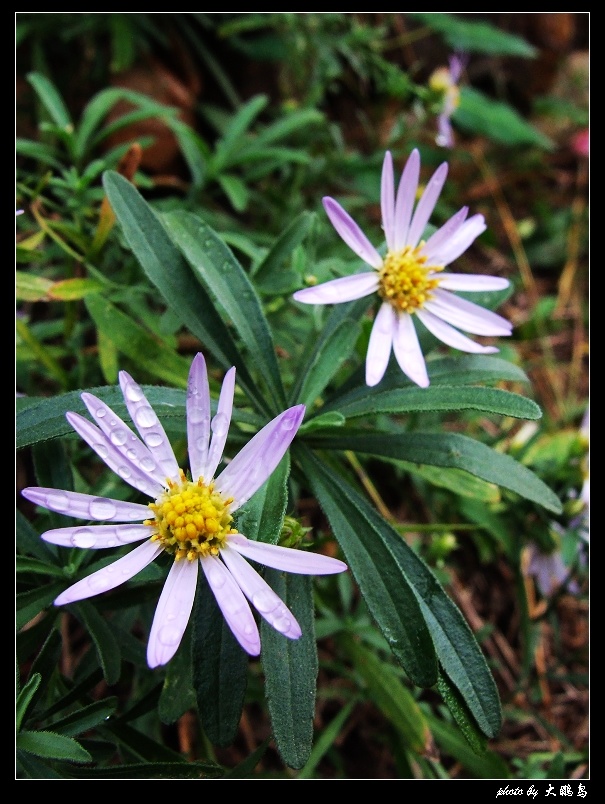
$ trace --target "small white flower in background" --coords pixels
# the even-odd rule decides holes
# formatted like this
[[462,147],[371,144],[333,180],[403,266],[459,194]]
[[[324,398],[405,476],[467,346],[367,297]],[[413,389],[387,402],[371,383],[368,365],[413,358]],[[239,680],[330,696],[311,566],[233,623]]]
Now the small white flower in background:
[[386,152],[382,170],[381,199],[382,222],[387,246],[387,255],[383,258],[346,211],[331,196],[323,199],[324,207],[336,231],[348,246],[373,269],[297,291],[293,296],[296,301],[311,304],[331,304],[350,301],[377,293],[382,301],[371,332],[366,361],[366,383],[375,386],[384,376],[392,349],[403,372],[420,387],[429,386],[429,378],[413,320],[415,315],[432,334],[447,345],[465,352],[488,354],[499,351],[496,347],[477,344],[458,330],[485,336],[509,336],[513,326],[504,318],[449,291],[491,291],[507,288],[508,279],[483,275],[467,275],[444,272],[444,268],[461,255],[486,228],[483,216],[479,214],[467,218],[468,208],[464,206],[424,242],[421,238],[438,199],[447,175],[448,166],[445,162],[435,171],[414,209],[419,180],[420,156],[416,148],[411,154],[403,171],[396,195],[391,152]]
[[210,395],[205,360],[199,352],[192,362],[187,389],[187,434],[191,481],[179,467],[163,427],[138,384],[123,370],[119,378],[124,400],[141,439],[102,401],[88,392],[81,396],[96,424],[72,411],[65,414],[70,424],[108,466],[133,487],[155,500],[148,505],[41,487],[28,487],[21,492],[27,499],[50,510],[78,518],[109,523],[74,526],[50,530],[41,535],[44,540],[61,546],[91,549],[114,547],[141,541],[141,545],[109,565],[72,585],[54,600],[56,606],[66,605],[105,592],[129,580],[166,550],[175,558],[159,599],[148,640],[147,661],[151,668],[167,663],[176,652],[186,628],[194,601],[198,571],[200,565],[225,619],[241,646],[252,656],[261,653],[259,631],[246,597],[274,629],[293,640],[301,637],[301,629],[292,613],[245,558],[279,570],[308,575],[336,574],[347,569],[345,562],[322,555],[250,540],[232,528],[233,513],[246,503],[274,471],[291,443],[303,419],[305,407],[298,404],[276,417],[251,439],[214,480],[214,475],[221,461],[231,420],[235,381],[234,367],[225,374],[215,417],[211,419]]

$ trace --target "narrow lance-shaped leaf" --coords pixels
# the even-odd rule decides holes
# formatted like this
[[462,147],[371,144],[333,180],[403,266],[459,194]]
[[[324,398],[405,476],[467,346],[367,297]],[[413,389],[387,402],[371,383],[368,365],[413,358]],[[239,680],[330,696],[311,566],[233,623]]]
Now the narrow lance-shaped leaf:
[[271,333],[261,304],[253,285],[231,251],[205,222],[193,214],[180,212],[164,214],[163,219],[169,233],[186,258],[201,281],[224,309],[241,339],[249,360],[258,366],[260,380],[266,384],[273,400],[275,412],[285,406],[285,397]]
[[434,646],[416,595],[393,553],[392,538],[401,538],[390,530],[386,536],[380,520],[380,528],[373,522],[360,522],[359,508],[351,502],[352,490],[334,476],[334,470],[318,459],[304,445],[295,445],[292,452],[301,466],[312,489],[328,519],[368,607],[394,654],[414,682],[422,687],[431,687],[437,680],[437,665]]
[[[481,730],[489,737],[494,737],[501,727],[501,709],[496,685],[474,636],[462,615],[446,593],[432,572],[399,535],[342,477],[336,478],[322,462],[312,456],[305,457],[301,449],[301,461],[310,483],[327,515],[335,535],[347,557],[347,546],[355,533],[370,533],[376,549],[383,545],[396,567],[396,572],[405,577],[419,602],[422,620],[428,626],[438,658],[449,678],[459,691]],[[372,612],[374,588],[368,587],[363,566],[356,577],[367,604],[388,640],[393,634],[384,627],[390,611],[386,601]],[[380,582],[394,586],[398,580],[390,565],[376,560],[376,571],[381,573]]]
[[192,334],[198,338],[226,370],[233,366],[237,367],[238,383],[258,409],[266,413],[271,412],[260,395],[228,328],[221,318],[205,288],[198,282],[189,265],[171,239],[157,216],[133,185],[117,173],[108,170],[103,177],[103,183],[113,209],[129,244],[151,282],[156,286],[166,302]]
[[331,433],[326,429],[314,431],[309,437],[309,443],[320,449],[338,450],[359,452],[393,460],[403,460],[420,464],[458,468],[516,493],[557,514],[562,510],[561,502],[551,489],[534,473],[510,456],[500,453],[484,444],[468,437],[453,433],[422,433],[418,432],[401,434],[384,432],[364,433],[340,429]]

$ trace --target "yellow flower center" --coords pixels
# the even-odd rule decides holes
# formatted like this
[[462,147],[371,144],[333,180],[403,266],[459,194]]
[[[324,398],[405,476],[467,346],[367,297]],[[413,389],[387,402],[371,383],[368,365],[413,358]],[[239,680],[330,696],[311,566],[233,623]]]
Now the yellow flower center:
[[427,258],[419,253],[425,243],[421,242],[416,248],[406,247],[398,252],[388,252],[379,271],[379,285],[378,292],[382,299],[390,303],[396,310],[411,313],[424,306],[425,302],[432,298],[432,290],[439,285],[439,278],[433,277],[429,278],[428,274],[433,272],[442,271],[444,266],[432,265],[426,265]]
[[144,523],[155,527],[158,531],[152,537],[152,541],[159,541],[165,550],[174,555],[176,561],[185,558],[190,561],[210,555],[217,556],[228,534],[238,532],[230,527],[233,518],[229,512],[229,508],[234,499],[225,499],[219,492],[214,490],[214,483],[205,484],[201,477],[197,482],[187,481],[181,470],[181,484],[168,481],[169,487],[155,502],[148,504],[155,516],[155,520],[148,520]]

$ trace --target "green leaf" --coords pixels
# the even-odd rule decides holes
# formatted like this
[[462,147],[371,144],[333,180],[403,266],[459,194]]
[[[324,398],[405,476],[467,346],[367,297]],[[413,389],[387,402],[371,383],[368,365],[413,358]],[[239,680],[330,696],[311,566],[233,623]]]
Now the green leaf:
[[194,708],[196,702],[192,679],[191,656],[191,627],[188,627],[177,652],[167,665],[165,677],[158,705],[158,714],[162,723],[169,724],[175,723],[187,710]]
[[27,79],[33,88],[55,124],[66,132],[73,133],[73,124],[68,110],[56,87],[50,80],[40,73],[32,72],[27,75]]
[[502,30],[484,21],[470,21],[456,17],[450,14],[435,12],[408,12],[407,16],[414,20],[421,22],[427,27],[441,34],[446,42],[452,49],[470,53],[475,52],[497,55],[533,58],[538,54],[536,48],[520,37]]
[[56,583],[48,584],[20,593],[16,595],[16,628],[18,632],[43,610],[51,605],[55,598],[58,596],[65,586],[64,582],[58,582]]
[[392,529],[369,521],[360,511],[354,492],[334,476],[334,471],[302,445],[294,446],[293,453],[302,467],[308,482],[328,519],[368,607],[395,656],[415,683],[422,687],[431,687],[437,680],[437,666],[434,646],[418,601],[393,552],[393,542],[402,539]]
[[248,656],[235,639],[216,602],[214,595],[204,577],[199,577],[192,617],[191,657],[193,682],[201,724],[210,742],[220,747],[231,745],[237,733],[242,712],[247,684]]
[[499,755],[489,751],[479,756],[473,751],[455,725],[446,722],[436,717],[431,713],[427,713],[427,718],[432,733],[438,746],[442,751],[456,760],[475,778],[496,779],[506,779],[511,778],[511,774],[504,760]]
[[382,413],[403,413],[417,411],[450,411],[473,410],[532,420],[539,419],[542,414],[538,405],[532,400],[505,390],[477,387],[432,385],[427,388],[412,387],[389,390],[377,386],[373,388],[358,388],[335,401],[331,399],[322,407],[321,412],[336,409],[347,418]]
[[355,670],[360,674],[366,684],[369,696],[373,702],[400,733],[407,748],[418,754],[426,753],[430,736],[427,724],[418,704],[411,692],[402,682],[394,668],[356,639],[348,634],[338,636],[338,644],[342,646],[351,659]]
[[243,137],[253,121],[268,104],[268,98],[263,95],[258,95],[250,100],[239,109],[237,113],[230,117],[224,134],[216,143],[215,152],[212,162],[212,169],[215,176],[219,174],[226,168],[238,162],[239,152],[242,146]]
[[160,341],[148,331],[134,322],[132,318],[117,308],[108,300],[100,296],[86,297],[85,302],[87,309],[99,330],[114,343],[118,350],[134,361],[153,376],[177,386],[186,387],[191,362],[179,355],[168,345]]
[[310,228],[315,216],[311,213],[305,211],[292,221],[276,240],[266,255],[253,269],[254,284],[259,291],[277,295],[293,290],[291,283],[293,276],[291,271],[288,275],[286,264],[292,252],[305,238]]
[[230,250],[212,229],[199,218],[189,213],[167,213],[163,216],[168,232],[192,266],[194,272],[225,311],[242,341],[248,360],[258,367],[258,373],[267,386],[273,400],[275,412],[285,407],[285,397],[271,333],[260,301],[250,280]]
[[237,366],[239,385],[262,412],[267,412],[267,406],[256,390],[256,384],[252,379],[226,325],[222,320],[206,290],[198,282],[189,265],[171,239],[157,216],[133,185],[117,173],[109,171],[104,174],[103,181],[108,198],[129,244],[151,282],[157,287],[168,305],[193,335],[205,345],[225,369]]
[[104,285],[96,280],[87,278],[75,278],[73,279],[68,279],[53,283],[48,292],[48,296],[52,299],[64,301],[72,301],[81,299],[92,294],[96,294],[104,289]]
[[317,766],[323,757],[334,744],[343,731],[345,725],[350,716],[353,709],[358,700],[349,701],[349,702],[340,709],[332,720],[320,732],[306,764],[296,778],[300,779],[312,778]]
[[[341,477],[337,478],[316,458],[298,446],[296,450],[309,482],[326,514],[356,578],[367,605],[391,647],[394,638],[414,638],[414,646],[428,662],[426,643],[415,642],[422,637],[422,629],[410,637],[392,620],[398,614],[405,619],[404,628],[413,622],[428,628],[440,663],[460,692],[482,731],[489,737],[495,736],[501,727],[501,711],[497,689],[484,657],[467,623],[431,571],[389,524]],[[404,607],[396,597],[401,585],[400,578],[404,578],[417,597],[421,611],[420,615],[410,606]],[[355,539],[367,539],[367,556],[355,556],[347,546]],[[386,594],[377,600],[377,591],[386,586]],[[419,683],[409,672],[407,666],[401,662],[414,682]],[[372,568],[376,576],[375,581],[371,579]],[[389,593],[396,595],[389,602]],[[435,671],[434,682],[438,679]]]
[[69,736],[75,736],[86,732],[104,722],[115,713],[118,705],[118,698],[114,696],[110,696],[101,700],[79,707],[77,711],[51,724],[52,729],[61,734]]
[[451,118],[457,125],[473,134],[479,134],[497,142],[510,146],[532,145],[550,151],[554,150],[554,144],[549,138],[528,122],[511,106],[505,103],[493,100],[478,90],[464,85],[460,91],[460,103]]
[[285,515],[288,498],[288,480],[290,472],[290,459],[288,451],[271,475],[246,504],[236,512],[237,529],[249,539],[274,544],[278,543]]
[[41,575],[53,576],[65,580],[65,572],[62,568],[50,565],[45,561],[33,558],[17,556],[15,564],[16,573],[31,573]]
[[41,677],[40,673],[34,673],[19,692],[16,703],[16,731],[19,732],[23,721],[26,716],[31,703],[40,685]]
[[48,300],[49,292],[54,283],[50,280],[40,276],[34,275],[27,271],[16,270],[15,274],[16,278],[16,301],[35,301]]
[[75,740],[70,737],[65,736],[48,731],[21,731],[17,736],[17,748],[40,757],[65,760],[80,763],[92,762],[92,756]]
[[302,630],[302,636],[296,640],[289,639],[262,620],[261,624],[262,658],[267,698],[274,736],[280,756],[288,767],[300,769],[308,759],[312,746],[318,661],[314,627],[314,609],[312,581],[308,576],[282,573],[268,568],[265,573],[265,579],[295,616]]
[[327,429],[319,430],[307,437],[311,445],[323,449],[360,452],[390,459],[409,461],[420,465],[424,464],[462,469],[482,479],[510,490],[558,515],[562,509],[561,502],[555,494],[538,476],[514,459],[468,437],[453,433],[424,433],[418,432],[401,434],[382,432],[367,433],[340,429],[331,434]]
[[85,601],[80,601],[69,608],[81,622],[87,633],[94,642],[105,679],[109,685],[116,684],[120,677],[121,665],[121,651],[113,630],[110,625],[98,612],[92,603]]
[[486,737],[478,728],[461,695],[445,674],[440,672],[437,685],[440,693],[449,710],[473,751],[479,756],[485,753],[487,745]]
[[436,467],[425,465],[420,466],[407,461],[396,461],[397,465],[403,469],[426,480],[439,487],[445,488],[462,497],[472,498],[483,503],[496,503],[500,501],[501,495],[498,487],[462,470],[443,467]]
[[238,177],[226,174],[218,175],[217,180],[223,191],[236,211],[240,213],[246,211],[250,196],[250,192],[244,182]]

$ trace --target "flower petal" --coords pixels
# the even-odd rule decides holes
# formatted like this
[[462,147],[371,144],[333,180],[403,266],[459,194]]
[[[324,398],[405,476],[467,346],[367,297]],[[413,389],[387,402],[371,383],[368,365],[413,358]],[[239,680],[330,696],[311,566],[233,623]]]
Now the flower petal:
[[148,540],[123,557],[95,572],[72,585],[57,597],[54,602],[55,607],[65,605],[97,595],[117,587],[137,574],[148,565],[164,550],[159,543]]
[[423,233],[436,204],[447,176],[448,168],[448,163],[444,162],[437,169],[429,180],[417,206],[412,219],[407,237],[407,244],[412,247],[416,247]]
[[512,331],[512,325],[507,320],[495,313],[467,300],[441,289],[436,288],[432,299],[425,304],[425,308],[438,317],[466,332],[480,335],[495,336],[499,335],[506,336],[510,335]]
[[411,315],[406,313],[399,313],[397,327],[394,337],[393,346],[395,356],[402,371],[414,382],[421,387],[428,387],[429,383],[425,362]]
[[343,208],[332,197],[323,197],[323,206],[332,224],[342,239],[361,259],[374,268],[379,268],[382,264],[382,258],[378,252],[355,222]]
[[448,240],[443,243],[439,248],[435,249],[432,255],[432,261],[440,265],[448,265],[468,249],[475,239],[487,228],[485,222],[483,215],[478,214],[473,216],[461,225],[457,229]]
[[212,556],[200,559],[200,563],[218,604],[228,625],[239,643],[246,652],[251,655],[258,655],[260,651],[260,637],[255,619],[243,593],[232,575],[220,559]]
[[123,445],[119,446],[114,445],[102,431],[82,416],[73,412],[66,412],[66,418],[72,427],[113,471],[126,482],[138,490],[152,497],[157,497],[163,489],[162,485],[129,458]]
[[232,534],[226,537],[228,545],[242,555],[268,567],[292,573],[310,575],[322,575],[333,574],[348,570],[347,565],[338,559],[308,551],[268,544],[248,539],[242,534]]
[[242,505],[257,491],[278,465],[296,434],[305,414],[305,405],[297,405],[285,411],[270,422],[250,440],[221,473],[216,480],[215,486],[218,491],[235,501],[230,510],[234,511]]
[[48,530],[40,536],[44,541],[66,547],[74,547],[86,549],[98,549],[116,547],[150,538],[154,531],[151,526],[140,524],[123,524],[121,525],[95,525],[75,526]]
[[439,264],[434,257],[448,240],[450,239],[466,219],[468,212],[468,207],[463,207],[451,217],[438,229],[429,238],[422,249],[423,254],[427,256],[427,260],[429,265]]
[[387,151],[384,158],[381,182],[381,206],[382,224],[385,235],[388,250],[392,252],[395,248],[394,229],[394,218],[395,212],[394,208],[395,198],[393,166],[393,162],[391,152]]
[[418,186],[420,167],[420,155],[418,149],[414,149],[406,163],[398,187],[395,208],[395,214],[394,251],[401,251],[407,243],[407,237]]
[[231,421],[234,393],[236,368],[232,367],[226,374],[222,385],[216,414],[211,423],[212,437],[204,475],[208,482],[213,478],[222,457]]
[[393,339],[397,324],[397,318],[394,308],[389,304],[385,302],[381,306],[377,314],[371,331],[366,358],[366,384],[373,387],[380,382],[383,377],[389,362]]
[[439,287],[451,290],[465,291],[469,292],[474,291],[492,291],[505,289],[510,284],[508,279],[501,277],[497,277],[486,275],[464,274],[440,273],[436,275],[439,280]]
[[163,488],[165,484],[165,477],[150,451],[126,423],[105,403],[90,393],[84,392],[81,397],[97,425],[116,447],[125,455]]
[[499,351],[495,346],[484,346],[470,339],[425,309],[416,311],[419,318],[429,331],[444,343],[452,347],[469,353],[488,354],[495,353]]
[[25,498],[38,505],[59,513],[86,520],[131,522],[142,521],[150,516],[150,510],[148,506],[136,503],[126,502],[103,497],[45,487],[29,487],[22,490],[22,494]]
[[191,365],[188,379],[186,403],[187,415],[187,434],[188,452],[191,475],[194,481],[205,475],[210,437],[210,426],[211,414],[210,395],[205,358],[202,353],[197,353],[194,358]]
[[283,635],[292,639],[298,639],[302,633],[301,629],[295,617],[275,592],[266,582],[247,562],[236,550],[231,549],[227,546],[221,550],[221,556],[238,585],[263,618],[276,630]]
[[198,562],[185,559],[173,563],[159,598],[149,636],[147,648],[147,661],[150,668],[166,664],[177,651],[188,623],[193,605],[196,591],[198,568]]
[[294,300],[302,303],[313,304],[332,304],[355,300],[376,292],[379,282],[377,272],[371,271],[334,279],[316,286],[305,288],[295,292],[293,296]]
[[140,387],[127,372],[121,371],[118,376],[123,395],[130,415],[141,437],[154,456],[165,476],[176,482],[180,482],[180,470],[173,451],[165,432],[155,412],[149,403]]

